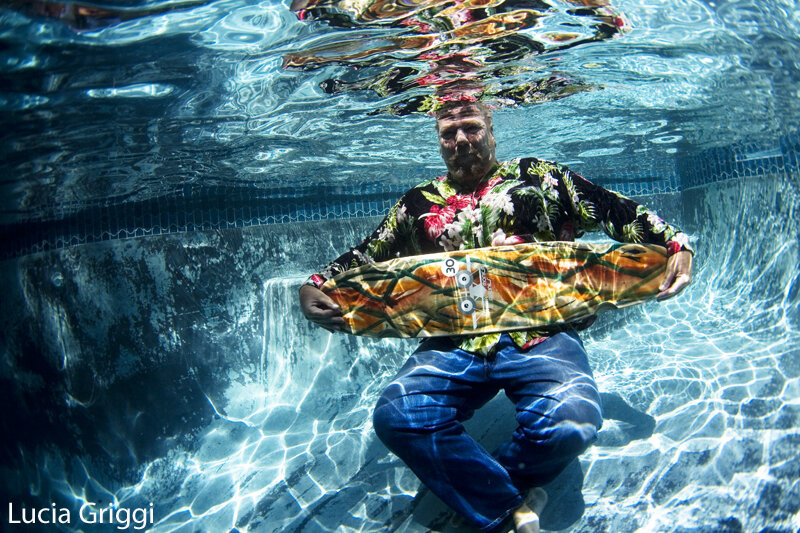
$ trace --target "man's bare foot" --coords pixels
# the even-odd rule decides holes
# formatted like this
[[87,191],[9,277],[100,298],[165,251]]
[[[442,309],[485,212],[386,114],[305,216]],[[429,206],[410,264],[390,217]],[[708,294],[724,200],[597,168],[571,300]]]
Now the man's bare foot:
[[540,533],[539,517],[547,502],[548,497],[546,492],[541,488],[537,487],[530,490],[524,503],[514,512],[513,517],[516,533]]

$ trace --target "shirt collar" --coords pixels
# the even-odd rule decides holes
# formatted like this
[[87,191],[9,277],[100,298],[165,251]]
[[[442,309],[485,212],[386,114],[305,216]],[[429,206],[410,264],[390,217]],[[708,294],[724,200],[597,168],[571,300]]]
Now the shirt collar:
[[468,186],[462,185],[451,178],[449,171],[444,182],[457,191],[462,193],[467,192],[474,192],[478,190],[482,184],[487,182],[501,169],[502,165],[501,163],[497,163],[492,166],[486,174],[472,186]]

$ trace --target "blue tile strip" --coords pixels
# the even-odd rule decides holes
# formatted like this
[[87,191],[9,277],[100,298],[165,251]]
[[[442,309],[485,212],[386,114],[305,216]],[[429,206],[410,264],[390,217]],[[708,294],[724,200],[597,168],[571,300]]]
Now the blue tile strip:
[[678,160],[678,173],[681,179],[681,188],[684,190],[717,182],[741,178],[784,173],[796,173],[798,169],[798,156],[800,152],[800,136],[795,135],[791,136],[787,135],[774,139],[770,142],[744,143],[732,146],[710,149]]
[[333,190],[329,188],[318,190],[297,192],[262,190],[251,187],[194,187],[179,190],[168,196],[143,201],[104,205],[95,205],[64,212],[60,216],[31,220],[0,226],[0,260],[76,245],[117,239],[202,230],[210,230],[274,224],[384,215],[408,187],[398,186],[383,189],[373,186],[355,191]]
[[[352,190],[340,185],[305,189],[283,188],[261,189],[257,187],[185,185],[163,196],[138,202],[102,203],[86,206],[58,205],[46,216],[0,226],[0,260],[82,244],[119,239],[205,230],[374,216],[382,216],[413,183],[391,185],[375,183]],[[675,159],[657,158],[643,154],[629,157],[615,156],[603,160],[615,164],[612,169],[582,164],[570,165],[574,170],[599,184],[628,196],[679,192],[690,188],[743,177],[798,171],[800,156],[800,135],[780,137],[772,141],[715,148]]]
[[614,164],[614,168],[595,168],[575,165],[574,169],[592,181],[626,196],[638,196],[651,194],[680,192],[681,188],[680,179],[675,160],[670,158],[636,157],[613,156],[606,159]]

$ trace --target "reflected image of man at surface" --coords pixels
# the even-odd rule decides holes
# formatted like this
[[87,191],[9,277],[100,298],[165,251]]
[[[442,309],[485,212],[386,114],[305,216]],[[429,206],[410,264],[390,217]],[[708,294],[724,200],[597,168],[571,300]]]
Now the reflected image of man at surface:
[[140,8],[122,8],[104,7],[74,2],[57,2],[37,0],[0,0],[0,7],[10,8],[34,17],[43,17],[59,20],[74,30],[79,31],[92,31],[114,26],[123,22],[144,17],[163,14],[177,10],[190,8],[199,2],[187,2],[170,5]]
[[573,94],[598,88],[566,72],[552,71],[533,59],[539,56],[625,35],[632,29],[628,19],[606,0],[567,0],[565,7],[572,24],[562,24],[556,21],[561,15],[552,3],[539,0],[458,1],[446,0],[429,0],[410,2],[391,0],[293,0],[290,7],[301,21],[324,21],[333,28],[359,28],[365,31],[361,38],[353,39],[345,32],[321,44],[312,43],[286,54],[283,59],[283,68],[308,70],[334,64],[344,66],[334,76],[320,83],[321,90],[329,95],[368,90],[382,98],[398,96],[371,112],[398,115],[432,112],[437,100],[432,94],[418,91],[421,87],[438,87],[465,80],[489,81],[482,89],[482,95],[517,105],[526,105],[564,98]]
[[[378,400],[373,419],[377,436],[414,471],[423,483],[474,527],[486,531],[539,532],[539,517],[548,497],[542,486],[550,482],[594,441],[603,421],[600,398],[581,340],[575,330],[589,326],[587,322],[553,328],[423,340]],[[615,241],[655,243],[667,248],[669,257],[658,300],[673,297],[691,281],[692,253],[686,235],[634,201],[595,185],[557,163],[531,158],[497,162],[491,111],[479,102],[456,96],[442,105],[436,114],[436,128],[447,175],[414,186],[397,202],[373,234],[313,276],[300,288],[300,304],[307,319],[329,330],[338,330],[343,324],[341,310],[319,288],[323,282],[339,272],[373,261],[424,253],[540,241],[570,241],[588,231],[602,229]],[[492,454],[465,432],[462,423],[502,389],[516,406],[517,430]]]

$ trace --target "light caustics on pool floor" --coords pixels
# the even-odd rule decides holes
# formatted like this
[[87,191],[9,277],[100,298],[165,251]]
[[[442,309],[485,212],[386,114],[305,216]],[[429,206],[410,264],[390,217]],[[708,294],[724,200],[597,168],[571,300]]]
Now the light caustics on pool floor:
[[[780,522],[775,515],[764,516],[765,500],[781,484],[789,492],[796,477],[796,427],[800,381],[791,365],[800,364],[800,344],[785,322],[764,330],[746,331],[723,326],[730,316],[713,304],[701,306],[693,300],[702,299],[702,271],[694,288],[670,306],[648,305],[644,312],[632,313],[634,323],[587,342],[601,389],[618,391],[656,418],[655,434],[647,439],[627,442],[619,423],[608,421],[598,443],[581,460],[585,474],[583,489],[587,510],[576,531],[589,531],[588,525],[601,517],[610,531],[674,531],[676,526],[712,529],[729,516],[749,532]],[[121,505],[134,503],[127,497],[149,495],[170,513],[160,519],[154,531],[192,530],[219,531],[234,527],[256,531],[383,531],[410,502],[419,488],[416,479],[376,442],[369,425],[372,403],[392,371],[393,352],[408,350],[408,343],[380,340],[378,348],[361,343],[349,369],[336,360],[343,356],[334,336],[316,333],[307,335],[306,352],[294,368],[308,367],[302,382],[286,367],[276,369],[266,382],[232,387],[226,417],[211,425],[195,453],[177,453],[149,465],[139,486],[116,492]],[[344,413],[331,404],[342,402],[341,372],[364,372],[371,366],[374,374],[357,379],[366,388],[343,393],[353,395]],[[278,293],[292,293],[295,282],[278,285]],[[406,531],[427,531],[412,521],[401,528]],[[792,507],[785,510],[788,527],[794,519]],[[334,418],[316,418],[327,410]],[[792,502],[772,501],[779,508]],[[297,318],[286,314],[286,323]],[[375,358],[388,359],[376,365]]]

